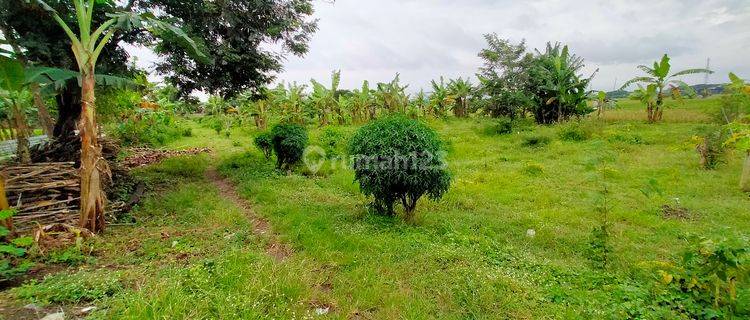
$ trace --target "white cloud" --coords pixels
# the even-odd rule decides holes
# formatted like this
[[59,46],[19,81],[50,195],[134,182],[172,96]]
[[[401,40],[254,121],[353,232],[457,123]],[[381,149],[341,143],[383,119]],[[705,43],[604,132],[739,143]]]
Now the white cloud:
[[[342,69],[342,86],[348,88],[358,87],[364,79],[372,82],[389,81],[397,72],[413,92],[428,85],[430,80],[440,77],[472,76],[481,64],[477,54],[484,45],[483,34],[493,32],[516,41],[526,38],[530,48],[542,48],[547,41],[560,41],[570,45],[572,51],[587,59],[587,72],[600,69],[593,83],[594,89],[612,89],[616,83],[639,74],[635,67],[659,59],[662,53],[669,53],[675,69],[704,66],[710,56],[712,68],[718,72],[709,79],[715,82],[725,81],[727,72],[733,71],[746,78],[750,78],[750,60],[745,57],[750,41],[750,0],[582,0],[578,1],[548,0],[515,1],[505,0],[472,0],[460,1],[438,0],[381,0],[375,1],[339,0],[332,4],[328,1],[315,1],[316,13],[320,28],[311,41],[309,53],[303,58],[291,57],[285,62],[285,71],[278,75],[280,80],[306,82],[313,78],[327,81],[332,70]],[[687,81],[698,83],[703,82],[703,76],[694,76]]]

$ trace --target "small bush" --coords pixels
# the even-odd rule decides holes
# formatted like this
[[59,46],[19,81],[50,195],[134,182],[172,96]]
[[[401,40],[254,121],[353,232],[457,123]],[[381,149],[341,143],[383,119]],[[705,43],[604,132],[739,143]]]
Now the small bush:
[[443,151],[442,144],[435,131],[418,121],[401,116],[395,116],[376,120],[360,128],[351,139],[348,152],[355,157],[354,165],[355,180],[359,182],[360,188],[365,195],[374,196],[374,208],[380,213],[394,216],[394,205],[399,202],[404,207],[406,218],[410,219],[418,201],[425,194],[434,199],[439,199],[448,190],[451,178],[440,155]]
[[[27,250],[33,243],[32,237],[24,237],[11,239],[11,231],[0,224],[0,284],[4,281],[9,280],[16,276],[24,273],[32,267],[34,264],[26,259]],[[16,211],[10,209],[0,210],[0,220],[10,219]]]
[[273,127],[271,131],[273,148],[277,158],[277,169],[289,169],[301,160],[305,149],[308,143],[308,134],[304,127],[296,124],[280,124]]
[[676,265],[667,264],[658,270],[656,276],[659,283],[657,287],[660,303],[668,306],[676,313],[686,316],[691,319],[722,319],[745,318],[750,310],[748,305],[739,305],[738,292],[744,292],[742,286],[750,275],[750,245],[747,238],[731,239],[723,239],[718,241],[702,238],[696,247],[684,253],[682,261]]
[[533,135],[528,135],[523,137],[522,145],[528,147],[542,147],[547,145],[551,142],[551,138],[549,136],[543,135],[539,135],[531,134]]
[[42,282],[32,281],[15,290],[15,295],[19,298],[42,304],[71,304],[94,301],[111,296],[125,289],[119,281],[119,273],[108,271],[96,271],[92,273],[82,271],[75,274],[58,274],[46,277]]
[[486,130],[486,134],[501,135],[510,134],[514,132],[518,132],[529,131],[533,129],[534,125],[533,120],[525,118],[519,118],[512,120],[508,117],[498,117]]
[[326,127],[321,134],[318,140],[321,146],[324,150],[329,158],[337,156],[345,152],[341,148],[345,148],[347,141],[347,137],[345,133],[339,130],[334,127]]
[[124,146],[160,146],[176,140],[185,135],[186,131],[170,112],[163,112],[143,111],[136,115],[128,118],[115,127],[113,135],[121,141]]
[[717,168],[724,160],[725,148],[724,142],[728,139],[726,132],[720,128],[708,128],[703,130],[692,139],[696,142],[696,150],[700,157],[700,163],[701,167],[707,170],[712,170]]
[[580,122],[571,122],[566,124],[560,125],[557,133],[560,139],[566,141],[584,141],[589,139],[592,135],[591,131],[587,128]]
[[513,133],[513,122],[510,118],[506,117],[497,118],[490,128],[490,133],[495,134],[501,135]]
[[273,151],[273,140],[272,136],[270,132],[263,132],[254,139],[254,143],[257,148],[262,151],[266,159],[270,159]]

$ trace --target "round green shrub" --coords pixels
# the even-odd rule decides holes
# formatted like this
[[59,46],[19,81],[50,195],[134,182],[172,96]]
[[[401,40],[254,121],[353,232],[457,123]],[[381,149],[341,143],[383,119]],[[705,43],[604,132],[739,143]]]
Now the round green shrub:
[[432,199],[439,199],[448,190],[451,178],[441,157],[443,146],[435,131],[418,121],[399,116],[376,120],[360,128],[350,140],[349,151],[354,160],[355,180],[359,182],[360,188],[365,195],[374,197],[374,208],[380,213],[394,216],[394,205],[399,203],[403,206],[407,220],[411,217],[418,201],[425,194]]
[[273,151],[273,141],[272,136],[270,132],[263,132],[254,139],[254,143],[256,147],[262,151],[266,159],[270,159]]
[[273,149],[277,157],[277,168],[282,169],[288,169],[299,162],[302,158],[305,149],[308,143],[308,135],[305,128],[296,124],[278,124],[272,128],[271,132]]

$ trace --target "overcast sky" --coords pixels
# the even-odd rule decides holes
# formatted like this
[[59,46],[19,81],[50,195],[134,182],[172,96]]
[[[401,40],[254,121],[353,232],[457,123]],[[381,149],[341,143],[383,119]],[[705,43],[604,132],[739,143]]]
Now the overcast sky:
[[[494,32],[515,42],[526,39],[530,49],[541,48],[549,41],[567,43],[573,52],[585,59],[588,73],[600,69],[593,82],[593,90],[609,90],[637,74],[636,65],[650,64],[664,53],[670,53],[674,70],[691,67],[705,67],[707,58],[711,58],[711,68],[718,73],[710,76],[709,82],[725,82],[728,72],[732,71],[744,78],[750,78],[750,0],[575,0],[455,0],[338,0],[334,3],[316,0],[315,7],[320,29],[313,37],[308,54],[303,57],[289,57],[278,79],[286,81],[308,82],[312,77],[327,83],[332,69],[342,70],[342,88],[357,88],[362,81],[385,82],[399,72],[403,82],[410,85],[410,92],[429,85],[429,80],[441,77],[473,76],[481,63],[476,54],[485,46],[483,34]],[[154,58],[138,50],[141,65],[148,65]],[[704,83],[703,75],[686,78],[690,83]]]

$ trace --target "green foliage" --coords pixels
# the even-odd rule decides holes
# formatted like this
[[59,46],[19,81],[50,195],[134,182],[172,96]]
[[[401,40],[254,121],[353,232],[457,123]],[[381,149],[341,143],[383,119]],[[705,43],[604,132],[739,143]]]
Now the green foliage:
[[709,170],[716,169],[718,165],[724,162],[725,149],[725,143],[728,138],[727,132],[722,128],[709,127],[705,128],[700,128],[698,134],[692,138],[696,143],[696,150],[700,157],[700,163],[702,168]]
[[548,145],[552,140],[548,135],[540,134],[529,134],[522,137],[522,145],[527,147],[536,148],[542,147]]
[[679,264],[658,269],[658,280],[660,284],[657,288],[659,303],[667,305],[675,312],[694,319],[730,319],[735,317],[750,316],[750,305],[738,305],[738,293],[750,274],[750,269],[748,265],[750,261],[750,245],[747,238],[722,239],[717,241],[701,237],[698,244],[694,249],[684,252],[682,260]]
[[488,44],[488,48],[482,50],[479,54],[483,61],[483,65],[479,70],[478,76],[480,83],[478,90],[479,99],[478,106],[486,113],[494,117],[503,116],[513,118],[523,114],[533,106],[535,98],[531,89],[530,76],[529,72],[533,61],[533,56],[526,52],[525,41],[515,45],[508,40],[499,39],[496,34],[488,34],[484,36]]
[[[317,28],[317,21],[312,19],[313,9],[312,1],[306,0],[288,0],[249,2],[237,1],[184,3],[180,1],[164,0],[139,1],[138,6],[147,12],[152,12],[165,21],[178,21],[187,33],[217,63],[206,63],[187,54],[182,45],[183,39],[176,37],[165,37],[155,50],[166,58],[157,64],[157,71],[171,75],[166,79],[178,88],[180,97],[188,97],[195,89],[213,93],[229,98],[248,89],[257,93],[263,85],[272,82],[275,73],[281,70],[284,57],[288,54],[301,55],[307,52],[309,40]],[[284,50],[277,52],[264,48],[265,43],[277,43]]]
[[536,97],[536,103],[533,110],[537,123],[546,124],[566,120],[574,116],[579,117],[594,111],[587,103],[589,92],[587,88],[593,76],[586,78],[578,74],[584,67],[583,59],[569,52],[569,48],[558,43],[554,45],[548,43],[544,53],[537,51],[537,55],[534,59],[530,71],[530,77],[534,93]]
[[324,150],[329,158],[339,156],[346,152],[346,147],[348,143],[348,137],[347,133],[340,129],[335,127],[327,127],[323,129],[323,130],[318,139],[320,145]]
[[44,260],[48,263],[57,264],[65,264],[71,266],[75,266],[80,265],[90,260],[90,257],[83,252],[79,246],[72,246],[61,250],[57,250],[49,252],[46,256]]
[[[684,82],[677,79],[682,76],[701,73],[714,73],[706,69],[688,69],[670,74],[671,67],[669,55],[664,54],[661,60],[653,63],[653,67],[642,65],[637,66],[647,75],[637,77],[627,81],[622,85],[621,90],[626,88],[632,84],[639,83],[639,89],[634,92],[634,97],[646,105],[648,114],[648,120],[652,122],[661,121],[666,94],[665,90],[667,85],[671,86],[671,91],[679,94],[680,90],[684,91],[690,95],[695,95],[694,90]],[[640,84],[647,85],[645,89]]]
[[140,92],[134,90],[121,88],[107,88],[98,92],[96,101],[97,113],[103,123],[116,123],[124,117],[129,117],[138,112],[140,102],[142,96]]
[[[31,237],[10,238],[10,231],[5,227],[0,225],[0,283],[10,279],[29,270],[34,264],[25,258],[28,248],[34,243]],[[8,219],[12,217],[15,212],[13,209],[0,210],[0,220]]]
[[593,134],[590,127],[579,121],[576,121],[565,124],[560,125],[557,133],[559,138],[564,141],[583,141],[587,140],[591,138]]
[[432,89],[432,93],[429,99],[430,113],[437,117],[445,117],[451,109],[455,102],[455,97],[451,95],[448,87],[443,78],[441,77],[439,82],[432,80],[431,83]]
[[439,199],[448,190],[451,178],[441,157],[443,150],[442,143],[434,131],[421,122],[400,116],[393,116],[374,121],[360,128],[351,139],[348,152],[355,157],[354,167],[355,180],[359,182],[360,188],[365,195],[374,197],[374,208],[382,214],[394,215],[394,205],[398,200],[405,209],[406,218],[410,219],[419,199],[426,194],[432,199]]
[[289,169],[301,160],[305,149],[308,143],[308,135],[305,128],[296,124],[278,124],[271,129],[272,141],[274,151],[277,157],[277,169]]
[[513,133],[514,126],[514,122],[511,118],[507,117],[500,117],[493,122],[488,128],[488,133],[493,134],[503,135]]
[[738,121],[745,116],[750,115],[750,84],[745,83],[745,81],[734,74],[730,72],[729,77],[730,83],[725,86],[725,95],[722,96],[720,106],[714,114],[715,119],[720,123],[727,124]]
[[117,293],[122,291],[124,287],[119,280],[119,272],[114,272],[103,269],[93,274],[89,274],[85,272],[81,272],[73,274],[58,274],[47,277],[42,281],[38,282],[34,280],[14,290],[14,294],[20,298],[42,304],[73,304],[97,301],[104,298],[112,296]]
[[257,148],[261,150],[266,159],[270,159],[272,155],[273,151],[273,137],[270,132],[263,132],[254,139],[254,143]]
[[117,124],[112,133],[118,139],[126,146],[161,146],[178,139],[187,133],[191,134],[192,132],[182,126],[171,112],[163,111],[152,111],[142,108],[139,112]]

